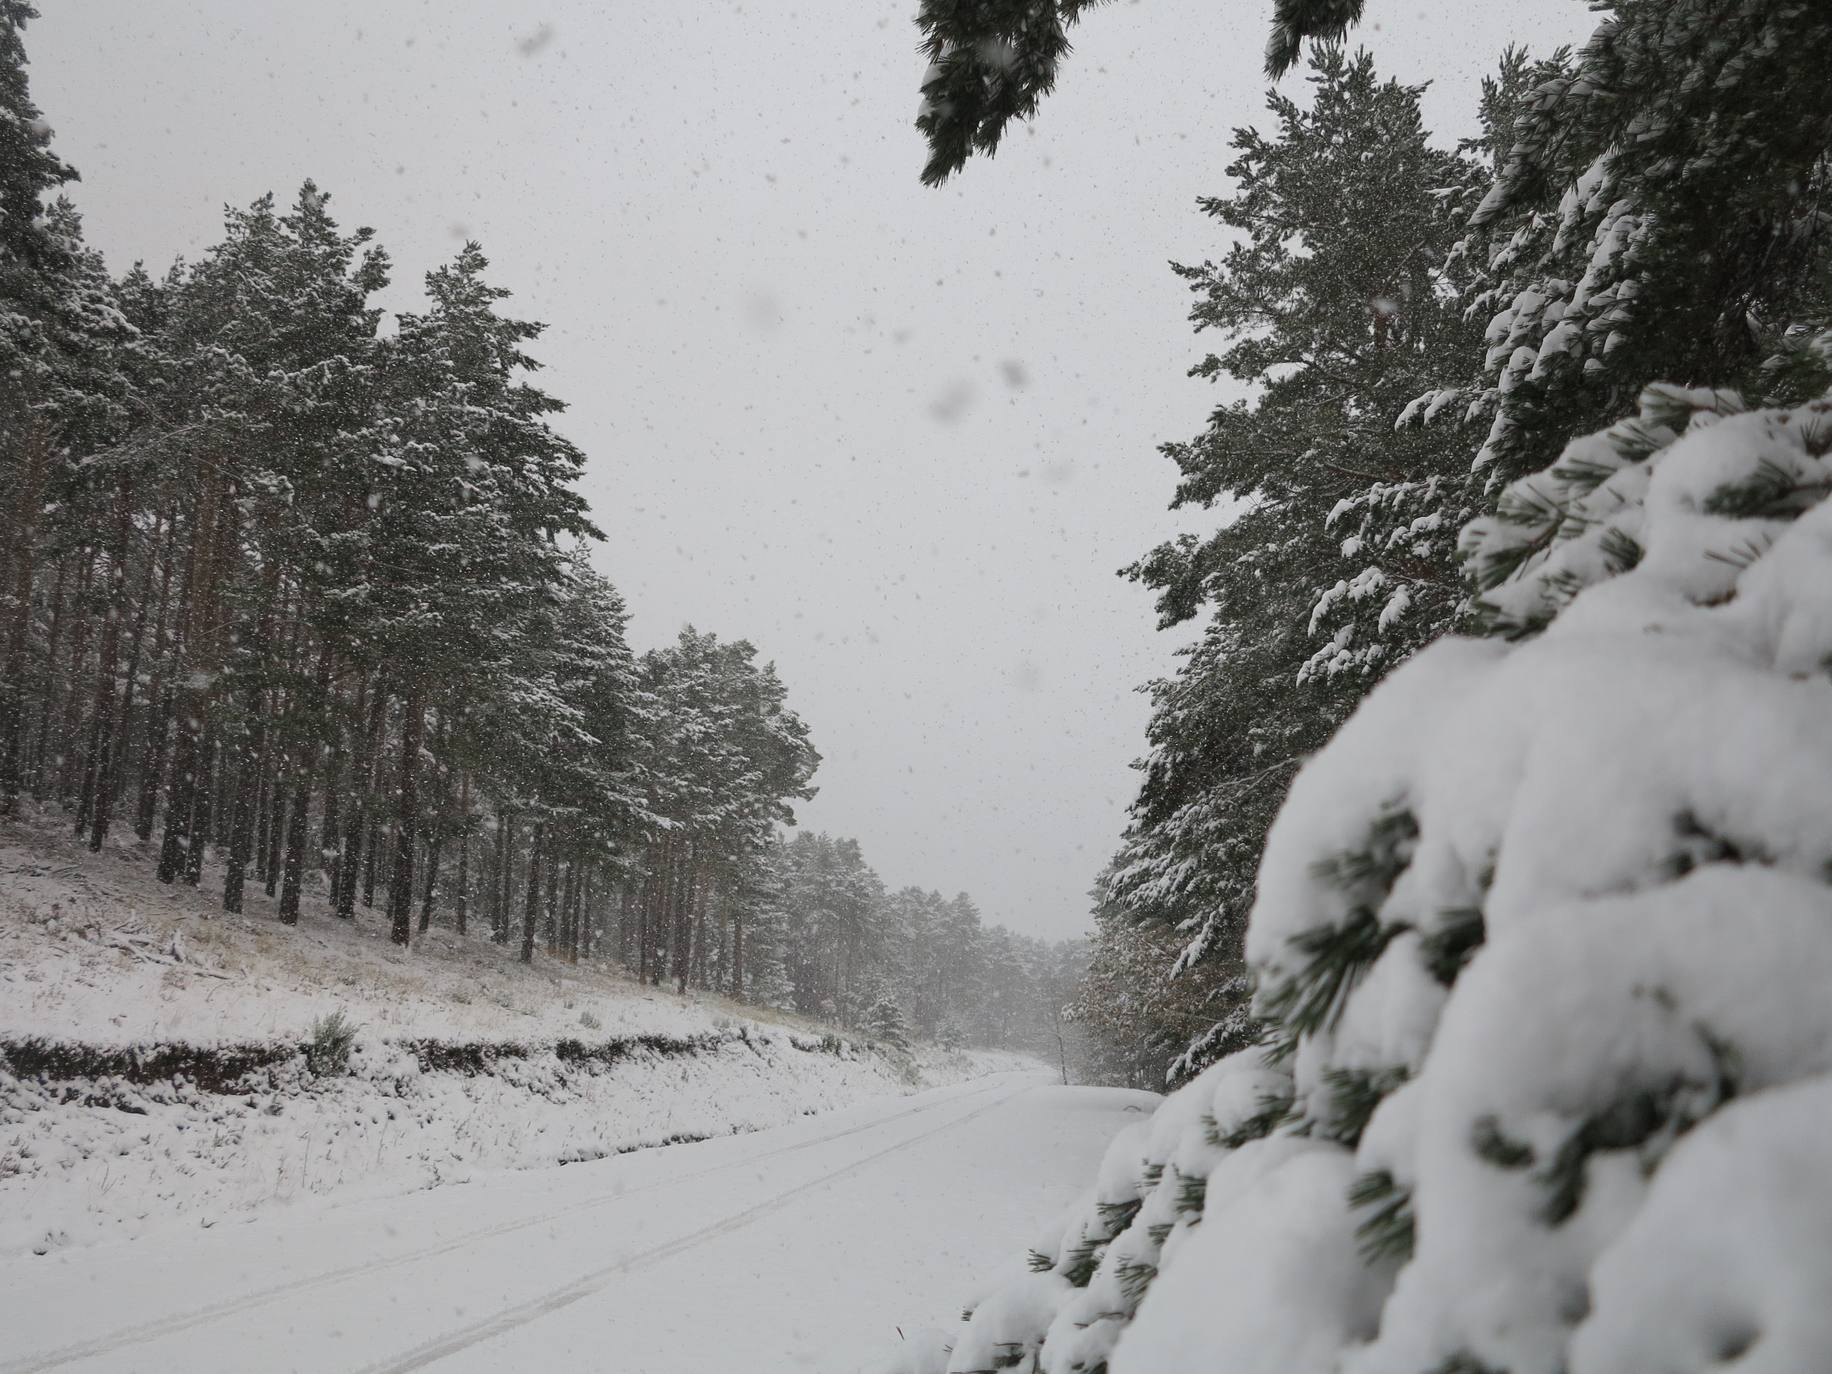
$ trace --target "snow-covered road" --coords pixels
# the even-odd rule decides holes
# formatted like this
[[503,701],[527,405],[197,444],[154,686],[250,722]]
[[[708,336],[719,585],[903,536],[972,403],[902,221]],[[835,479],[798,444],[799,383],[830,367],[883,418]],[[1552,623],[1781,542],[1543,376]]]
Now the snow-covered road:
[[1111,1134],[1156,1103],[1147,1093],[1053,1087],[1044,1077],[1006,1074],[807,1120],[775,1130],[535,1172],[508,1174],[377,1203],[270,1210],[245,1223],[153,1234],[131,1243],[18,1258],[0,1265],[0,1374],[53,1370],[247,1374],[251,1371],[508,1371],[545,1368],[642,1374],[848,1372],[898,1338],[896,1324],[947,1319],[988,1263],[1017,1251],[1086,1184]]

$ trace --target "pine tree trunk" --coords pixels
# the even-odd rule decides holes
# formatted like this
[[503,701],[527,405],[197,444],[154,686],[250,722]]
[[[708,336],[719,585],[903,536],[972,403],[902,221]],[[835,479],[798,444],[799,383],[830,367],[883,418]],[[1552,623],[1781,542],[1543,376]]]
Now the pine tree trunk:
[[588,863],[582,876],[579,900],[579,937],[575,960],[582,958],[588,960],[592,957],[594,938],[593,879],[595,875],[595,865]]
[[533,832],[530,849],[520,958],[523,963],[532,963],[541,895],[541,866],[546,823],[537,820]]
[[374,818],[369,823],[365,842],[366,846],[362,877],[362,901],[366,909],[374,909],[381,849],[381,831],[379,818]]
[[566,956],[569,963],[576,965],[579,957],[580,891],[581,864],[575,856],[568,864],[567,879],[567,892],[564,902],[564,923],[566,931]]
[[[361,758],[353,760],[352,785],[343,843],[337,862],[336,915],[344,919],[353,919],[357,888],[365,865],[364,840],[373,837],[373,828],[368,816],[374,774],[385,719],[387,694],[379,679],[370,698],[366,677],[359,682],[357,704],[359,720],[367,697],[368,718],[365,724]],[[374,848],[372,842],[366,854],[372,906]]]
[[[260,758],[256,802],[255,872],[267,896],[273,897],[278,879],[277,869],[279,812],[282,808],[282,779],[286,755],[281,727],[293,713],[293,693],[277,685],[270,692],[264,708],[267,724]],[[300,655],[302,628],[305,619],[302,595],[298,601],[288,594],[281,602],[282,613],[292,622],[284,655],[285,682],[296,682],[302,670]]]
[[542,934],[547,950],[554,951],[560,947],[557,894],[559,874],[562,864],[551,860],[546,865],[545,874],[546,882],[543,906]]
[[0,661],[0,816],[13,814],[22,785],[23,738],[26,710],[25,684],[32,617],[32,593],[37,571],[39,518],[42,512],[51,438],[42,420],[33,420],[23,439],[19,487],[6,500],[16,517],[9,550],[10,574],[6,612],[4,659]]
[[[276,801],[270,731],[266,747],[258,764],[255,802],[254,877],[258,884],[267,884],[270,876],[271,838]],[[284,709],[279,703],[279,694],[275,693],[271,702],[265,709],[273,720],[278,721]]]
[[264,693],[257,680],[247,688],[240,765],[235,774],[229,841],[229,861],[225,874],[223,905],[225,912],[240,913],[243,908],[243,895],[249,867],[257,852],[255,819],[266,744],[267,720],[263,709]]
[[[292,732],[298,753],[292,765],[292,797],[288,807],[287,845],[281,878],[279,918],[284,925],[296,924],[298,919],[306,849],[310,836],[309,815],[311,781],[319,747],[306,723],[301,721],[301,727]],[[314,709],[321,723],[328,718],[331,695],[332,649],[328,638],[321,643],[314,675],[314,690],[309,700],[298,703],[302,715]],[[337,779],[333,776],[329,781],[333,787]]]
[[[215,665],[212,651],[214,562],[219,538],[221,479],[208,469],[195,510],[189,569],[181,605],[181,635],[174,675],[179,681],[175,699],[176,735],[166,799],[166,812],[158,878],[169,885],[183,872],[188,878],[193,859],[201,872],[202,850],[208,835],[192,829],[200,795],[207,799],[210,778],[202,772],[208,682]],[[207,821],[208,801],[202,807]]]
[[506,884],[511,865],[513,812],[498,810],[496,840],[492,853],[488,915],[492,943],[506,944],[508,926]]
[[116,500],[115,550],[104,630],[100,649],[89,758],[79,810],[77,832],[80,836],[86,822],[91,828],[89,847],[93,853],[101,850],[108,830],[113,788],[110,764],[115,755],[116,681],[121,630],[127,614],[127,554],[132,525],[131,483],[123,483]]
[[[389,894],[390,936],[392,942],[405,947],[411,942],[415,862],[419,825],[418,767],[424,729],[424,691],[422,679],[417,674],[409,680],[403,705],[404,714],[399,772],[399,802]],[[427,904],[430,913],[432,879],[429,873]]]
[[80,717],[83,695],[80,686],[95,618],[89,612],[89,596],[94,583],[96,555],[92,548],[87,554],[73,609],[76,619],[68,668],[62,679],[65,683],[63,707],[57,738],[57,798],[60,805],[68,806],[76,792],[82,764]]
[[148,688],[148,714],[143,730],[134,831],[139,842],[149,842],[153,832],[158,794],[162,783],[173,701],[169,672],[172,647],[168,638],[168,616],[171,606],[172,573],[177,560],[178,509],[175,501],[170,518],[167,548],[161,572],[159,608],[155,626],[153,674]]
[[115,747],[108,762],[101,819],[96,824],[101,840],[92,835],[91,848],[98,850],[126,791],[131,744],[135,734],[139,679],[144,655],[147,623],[153,600],[152,585],[155,571],[161,572],[159,632],[163,633],[164,606],[169,580],[176,521],[169,509],[156,516],[154,535],[136,609],[131,652],[127,664]]
[[126,790],[132,741],[137,733],[136,706],[139,699],[139,682],[145,651],[146,629],[153,602],[152,588],[155,572],[160,574],[162,583],[159,596],[162,628],[166,587],[168,583],[175,527],[173,512],[169,508],[156,515],[154,536],[148,557],[136,610],[131,649],[127,666],[114,755],[109,764],[109,804],[112,811],[118,808]]
[[162,790],[169,790],[168,768],[170,761],[176,700],[175,688],[168,678],[161,682],[161,675],[155,677],[143,749],[139,792],[134,830],[137,839],[143,843],[151,841],[158,812],[158,799]]
[[690,963],[690,972],[701,988],[710,988],[712,984],[708,974],[709,959],[707,925],[707,918],[712,884],[709,877],[701,880],[697,903],[696,930],[694,937],[694,956]]
[[213,719],[207,726],[197,752],[196,779],[193,790],[194,810],[190,826],[190,842],[185,855],[184,876],[187,886],[198,886],[212,836],[212,826],[215,815],[215,793],[218,780],[217,760],[219,741]]
[[649,916],[652,898],[654,846],[650,846],[648,861],[645,865],[642,881],[638,889],[634,903],[636,918],[636,964],[639,983],[647,982],[649,959]]
[[[327,706],[325,719],[334,727],[325,774],[324,799],[319,831],[318,866],[328,877],[333,899],[341,889],[342,814],[341,808],[345,793],[343,782],[345,750],[345,732],[342,725],[341,701]],[[364,718],[363,695],[366,674],[359,679],[358,699],[349,718],[359,725]]]
[[51,594],[51,613],[47,635],[46,664],[46,683],[40,696],[37,727],[32,737],[32,745],[26,771],[34,801],[42,801],[44,794],[43,784],[49,737],[49,721],[53,707],[55,671],[65,618],[65,590],[70,564],[69,558],[58,559]]
[[[160,883],[171,884],[178,879],[185,866],[188,830],[192,817],[199,749],[196,718],[181,708],[176,723],[175,738],[166,789],[164,825],[160,857],[156,874]],[[181,702],[189,696],[189,692],[180,694]]]
[[225,875],[223,910],[240,914],[248,868],[256,853],[255,819],[267,747],[268,720],[265,708],[264,661],[271,651],[280,591],[280,564],[270,558],[263,579],[261,606],[255,630],[256,640],[248,652],[253,661],[247,668],[240,736],[240,759],[234,781],[232,813],[229,819],[229,862]]
[[418,924],[418,932],[423,935],[428,931],[437,896],[439,868],[443,847],[443,830],[435,830],[425,847],[425,879],[423,885],[423,897]]
[[280,881],[282,864],[286,787],[289,777],[285,761],[282,757],[276,764],[269,786],[269,798],[266,809],[266,833],[263,842],[262,877],[264,894],[270,898],[275,896]]
[[469,864],[471,831],[470,818],[470,773],[468,769],[463,771],[460,784],[459,851],[455,899],[455,918],[457,933],[462,936],[467,934],[469,907]]
[[731,994],[734,1000],[742,1001],[744,994],[744,977],[743,973],[744,941],[743,915],[741,907],[734,905],[732,920],[733,927],[732,944],[732,975]]
[[693,909],[697,845],[690,841],[685,847],[678,865],[678,873],[674,895],[673,928],[673,947],[671,953],[671,969],[677,984],[677,992],[684,994],[689,984],[691,968],[692,913]]

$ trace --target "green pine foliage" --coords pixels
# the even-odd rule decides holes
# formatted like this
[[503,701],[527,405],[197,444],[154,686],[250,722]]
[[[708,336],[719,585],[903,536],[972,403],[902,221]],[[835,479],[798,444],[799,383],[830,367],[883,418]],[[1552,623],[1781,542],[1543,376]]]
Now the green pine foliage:
[[[1185,474],[1178,501],[1226,512],[1214,535],[1170,543],[1137,565],[1167,623],[1208,618],[1177,679],[1154,685],[1151,754],[1125,846],[1103,883],[1096,967],[1123,967],[1153,927],[1188,941],[1178,969],[1252,994],[1261,1042],[1206,1067],[1191,1053],[1171,1073],[1190,1076],[1143,1133],[1121,1133],[1100,1173],[1140,1156],[1142,1204],[1118,1233],[1087,1203],[1065,1217],[1077,1292],[1027,1295],[1023,1336],[1041,1369],[1237,1368],[1602,1369],[1717,1367],[1755,1350],[1790,1367],[1825,1363],[1813,1293],[1750,1278],[1790,1262],[1777,1214],[1824,1210],[1807,1161],[1829,1101],[1817,975],[1828,874],[1818,763],[1828,663],[1822,596],[1832,407],[1825,182],[1832,159],[1832,23],[1811,0],[1610,0],[1581,52],[1506,53],[1484,93],[1483,135],[1437,165],[1428,311],[1417,358],[1383,373],[1384,319],[1357,340],[1342,306],[1406,256],[1306,235],[1305,197],[1352,201],[1354,233],[1378,240],[1382,211],[1402,222],[1424,155],[1372,215],[1359,212],[1357,168],[1305,151],[1306,120],[1359,108],[1348,60],[1317,51],[1313,108],[1283,107],[1280,140],[1237,135],[1236,195],[1211,204],[1238,236],[1225,261],[1182,270],[1202,296],[1197,323],[1235,333],[1199,370],[1252,388],[1193,444],[1167,448]],[[1389,579],[1409,552],[1431,563],[1441,594],[1424,615],[1353,616],[1355,577],[1324,584],[1325,558],[1366,556]],[[1363,10],[1358,0],[1276,0],[1271,67],[1290,67],[1309,38],[1338,39]],[[1368,684],[1452,625],[1499,635],[1432,645],[1310,761]],[[1306,664],[1295,631],[1345,623],[1344,654]],[[1372,165],[1388,152],[1377,123],[1341,123],[1343,149]],[[987,1299],[955,1348],[986,1348],[1006,1307]],[[1696,687],[1705,734],[1678,732],[1641,695],[1683,714]],[[1328,472],[1357,460],[1369,482],[1328,499]],[[1300,761],[1307,763],[1260,862],[1268,826]],[[1348,518],[1356,544],[1331,550],[1322,535]],[[1700,1179],[1725,1204],[1699,1215]],[[1251,980],[1239,960],[1251,905]]]
[[867,1011],[863,1028],[879,1043],[897,1051],[907,1051],[910,1046],[909,1034],[903,1011],[893,998],[881,994]]
[[1822,77],[1832,59],[1832,29],[1812,0],[1617,0],[1582,51],[1535,69],[1495,140],[1499,174],[1474,214],[1465,258],[1482,263],[1470,308],[1487,320],[1484,382],[1469,391],[1467,415],[1489,426],[1476,459],[1493,489],[1550,465],[1568,439],[1622,419],[1650,382],[1737,388],[1754,403],[1797,401],[1818,393],[1812,341],[1824,327],[1828,310],[1827,147],[1832,144],[1832,92]]
[[1277,133],[1237,132],[1232,195],[1201,202],[1234,241],[1221,260],[1177,268],[1197,298],[1191,320],[1226,343],[1194,368],[1194,376],[1250,384],[1249,397],[1216,409],[1202,435],[1164,448],[1181,472],[1173,506],[1215,512],[1214,533],[1162,545],[1128,571],[1156,592],[1162,625],[1202,617],[1204,629],[1174,678],[1153,684],[1148,754],[1130,828],[1102,895],[1132,920],[1182,931],[1181,972],[1206,984],[1219,1004],[1175,1068],[1182,1075],[1240,1046],[1245,1025],[1229,1013],[1244,1000],[1240,946],[1262,840],[1296,766],[1380,675],[1450,624],[1463,598],[1453,533],[1468,513],[1467,450],[1450,429],[1401,423],[1420,388],[1480,342],[1455,300],[1466,278],[1445,265],[1485,176],[1477,159],[1434,147],[1420,121],[1417,90],[1379,78],[1369,57],[1325,46],[1312,53],[1309,103],[1270,94]]

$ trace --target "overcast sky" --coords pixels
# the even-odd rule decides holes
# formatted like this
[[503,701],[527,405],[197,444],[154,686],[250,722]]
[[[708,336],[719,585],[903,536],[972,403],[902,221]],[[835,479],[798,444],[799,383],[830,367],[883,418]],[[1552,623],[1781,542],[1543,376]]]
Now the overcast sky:
[[[940,192],[921,187],[914,0],[754,0],[746,4],[466,0],[37,0],[44,15],[27,33],[34,95],[84,179],[73,193],[114,268],[198,254],[218,236],[222,207],[317,179],[344,225],[372,224],[397,262],[392,304],[410,306],[422,273],[478,237],[522,316],[548,321],[545,384],[572,406],[560,425],[589,455],[586,492],[607,539],[596,559],[629,599],[637,648],[668,641],[683,623],[752,641],[776,663],[824,758],[803,824],[855,836],[887,883],[972,891],[989,919],[1053,938],[1087,926],[1087,889],[1121,832],[1147,713],[1138,685],[1173,669],[1176,637],[1155,633],[1148,596],[1113,573],[1178,527],[1166,510],[1173,472],[1155,445],[1196,432],[1216,394],[1183,374],[1200,351],[1185,322],[1189,300],[1165,265],[1222,251],[1194,198],[1224,190],[1230,131],[1264,119],[1260,57],[1270,0],[1139,0],[1094,11],[1038,123]],[[1360,38],[1395,76],[1432,83],[1426,114],[1447,139],[1469,131],[1477,84],[1504,43],[1580,41],[1593,23],[1581,0],[1372,0]]]

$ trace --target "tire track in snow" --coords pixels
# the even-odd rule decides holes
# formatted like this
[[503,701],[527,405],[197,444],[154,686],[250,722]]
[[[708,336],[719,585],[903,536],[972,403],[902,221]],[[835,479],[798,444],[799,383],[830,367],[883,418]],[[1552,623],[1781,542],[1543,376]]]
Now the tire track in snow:
[[[456,1251],[504,1235],[544,1225],[634,1197],[830,1143],[1008,1087],[1003,1081],[838,1131],[652,1183],[605,1193],[536,1215],[482,1227],[420,1249],[353,1264],[269,1286],[178,1315],[155,1319],[89,1341],[37,1353],[0,1365],[0,1374],[37,1374],[84,1359],[109,1354],[121,1348],[175,1334],[218,1319],[367,1274],[379,1273]],[[1000,1104],[995,1102],[904,1142],[913,1143],[973,1118]],[[671,1242],[655,1254],[634,1257],[623,1264],[672,1254],[679,1242]],[[685,1239],[696,1242],[719,1229],[717,1224]],[[837,1177],[888,1152],[872,1155],[830,1177]]]
[[358,1374],[408,1374],[490,1339],[540,1319],[602,1290],[611,1280],[635,1268],[665,1260],[715,1238],[735,1232],[800,1197],[856,1173],[874,1163],[992,1112],[1029,1089],[1020,1090],[861,1158],[836,1171],[792,1188],[676,1239],[623,1258],[588,1273],[555,1292],[503,1310],[383,1362],[365,1367]]

